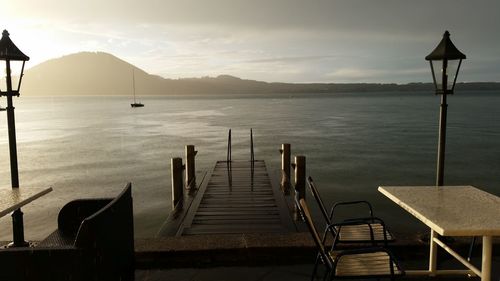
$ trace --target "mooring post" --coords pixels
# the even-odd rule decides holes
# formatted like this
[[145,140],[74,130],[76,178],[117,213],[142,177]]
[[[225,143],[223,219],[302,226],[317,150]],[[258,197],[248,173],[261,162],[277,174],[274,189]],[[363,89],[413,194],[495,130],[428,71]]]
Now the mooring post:
[[[300,199],[304,198],[305,200],[305,195],[306,173],[306,157],[304,156],[295,156],[295,163],[294,167],[295,171],[295,197],[297,197]],[[300,217],[297,215],[299,211],[295,205],[295,214],[296,212],[295,218],[297,219]]]
[[195,163],[195,157],[197,153],[195,149],[194,145],[186,145],[185,149],[186,165],[186,175],[185,179],[186,189],[189,189],[197,187],[196,186]]
[[177,205],[183,198],[183,171],[184,167],[182,163],[182,158],[178,157],[171,159],[171,166],[172,188],[172,209],[175,209]]
[[299,199],[305,198],[305,193],[306,171],[306,157],[304,156],[295,156],[295,192],[298,193]]
[[282,148],[280,150],[282,162],[282,167],[281,174],[282,172],[281,182],[281,186],[282,190],[285,194],[289,194],[290,184],[290,170],[291,164],[290,162],[291,158],[290,154],[291,150],[291,145],[286,143],[282,144]]

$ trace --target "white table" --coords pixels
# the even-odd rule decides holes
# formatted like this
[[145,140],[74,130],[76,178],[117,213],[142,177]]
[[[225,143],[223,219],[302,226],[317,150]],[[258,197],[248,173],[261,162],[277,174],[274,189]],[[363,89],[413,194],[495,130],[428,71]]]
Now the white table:
[[[473,273],[481,277],[481,281],[490,281],[491,277],[492,247],[492,236],[500,236],[500,197],[490,194],[472,186],[382,186],[377,189],[390,199],[431,228],[429,269],[424,271],[407,271],[408,274],[417,274],[422,273],[431,275],[457,273]],[[482,236],[482,266],[480,271],[439,239],[437,234],[444,236]],[[441,247],[470,269],[465,271],[441,270],[436,270],[437,246]]]
[[[10,213],[19,209],[23,206],[52,191],[52,187],[46,188],[40,188],[23,187],[19,188],[4,188],[0,189],[0,218]],[[22,212],[20,221],[13,219],[14,246],[23,246],[25,242],[24,241],[24,227],[22,221]],[[18,242],[23,240],[23,243]],[[15,230],[21,230],[20,232]]]

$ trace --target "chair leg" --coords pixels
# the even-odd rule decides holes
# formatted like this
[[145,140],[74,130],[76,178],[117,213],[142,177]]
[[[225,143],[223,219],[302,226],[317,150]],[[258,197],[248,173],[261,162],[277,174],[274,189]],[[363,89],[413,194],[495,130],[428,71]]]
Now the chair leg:
[[323,281],[328,281],[332,280],[332,275],[331,277],[330,271],[326,270],[325,269],[325,273],[323,277]]
[[331,281],[333,280],[335,276],[333,268],[332,270],[328,270],[327,268],[325,276],[326,278],[326,280]]
[[311,281],[314,281],[315,279],[318,266],[318,265],[320,261],[320,255],[318,254],[316,258],[316,259],[313,270],[311,277]]

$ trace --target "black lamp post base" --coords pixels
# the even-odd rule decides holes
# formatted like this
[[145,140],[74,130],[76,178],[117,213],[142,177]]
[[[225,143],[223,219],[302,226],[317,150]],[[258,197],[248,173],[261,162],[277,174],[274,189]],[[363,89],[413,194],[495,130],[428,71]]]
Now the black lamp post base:
[[25,241],[21,242],[23,243],[17,244],[13,242],[8,243],[6,246],[6,248],[10,248],[25,247],[29,247],[32,245],[29,242]]
[[13,242],[12,242],[7,246],[10,247],[25,247],[29,246],[29,243],[24,240],[24,236],[23,215],[21,209],[17,209],[12,213],[13,231]]

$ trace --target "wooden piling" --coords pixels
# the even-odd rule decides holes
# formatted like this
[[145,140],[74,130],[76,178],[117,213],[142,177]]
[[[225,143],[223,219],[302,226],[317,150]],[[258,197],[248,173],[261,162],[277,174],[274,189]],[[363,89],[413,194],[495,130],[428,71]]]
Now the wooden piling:
[[195,188],[196,186],[195,164],[195,157],[197,153],[195,149],[194,145],[187,145],[185,146],[186,168],[186,173],[185,180],[186,188],[188,189]]
[[298,192],[299,199],[305,198],[305,194],[306,174],[306,157],[304,156],[295,156],[295,189],[296,195]]
[[291,150],[291,145],[286,143],[282,144],[282,148],[280,150],[282,162],[281,179],[281,186],[282,190],[285,194],[289,194],[290,185],[290,170],[291,164],[290,162],[291,158],[290,154]]
[[[306,160],[305,156],[295,156],[295,162],[292,166],[294,167],[295,173],[295,185],[294,192],[295,192],[294,196],[300,198],[298,199],[304,198],[305,200],[306,168]],[[296,221],[300,221],[300,212],[298,208],[299,207],[295,205],[294,212],[294,218]]]
[[182,162],[182,158],[178,157],[176,158],[172,158],[171,161],[171,167],[172,189],[172,209],[175,209],[177,205],[183,198],[183,170],[184,168]]

